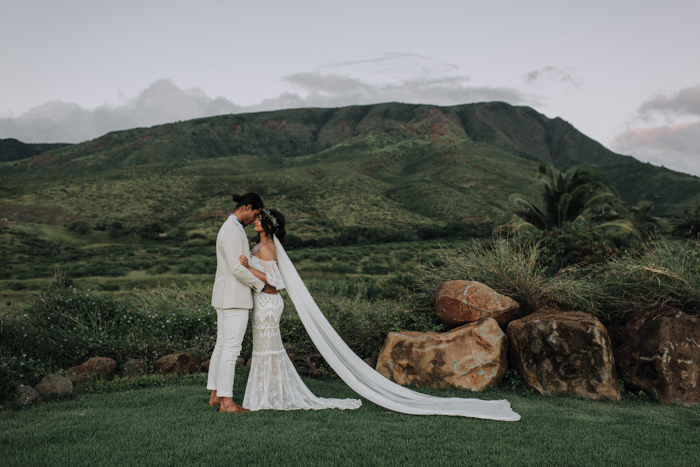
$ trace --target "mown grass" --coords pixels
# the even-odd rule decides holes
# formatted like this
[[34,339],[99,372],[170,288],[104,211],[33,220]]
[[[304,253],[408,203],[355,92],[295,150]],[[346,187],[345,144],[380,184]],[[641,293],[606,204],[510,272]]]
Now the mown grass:
[[[700,447],[700,408],[660,405],[644,400],[628,399],[620,403],[592,401],[570,397],[545,397],[494,389],[475,394],[455,389],[421,390],[437,396],[474,397],[484,399],[507,398],[522,417],[520,422],[499,422],[457,417],[408,415],[392,412],[364,400],[362,408],[354,411],[333,410],[280,412],[266,411],[243,414],[222,414],[207,405],[204,374],[153,387],[110,393],[85,393],[0,415],[0,442],[3,466],[78,465],[432,465],[518,465],[526,466],[613,465],[625,466],[696,465]],[[357,397],[341,380],[304,380],[316,395],[327,397]],[[246,379],[244,368],[236,376],[233,399],[242,400]]]

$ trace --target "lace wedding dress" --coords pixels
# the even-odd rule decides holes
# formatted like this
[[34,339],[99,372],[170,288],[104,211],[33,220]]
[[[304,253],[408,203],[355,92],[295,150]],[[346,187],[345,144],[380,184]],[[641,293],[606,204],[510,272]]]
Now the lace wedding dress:
[[[320,353],[341,379],[359,395],[385,408],[398,412],[417,415],[447,415],[507,421],[517,421],[521,417],[511,409],[510,403],[506,400],[495,400],[491,401],[463,398],[441,398],[416,392],[392,382],[371,368],[350,349],[335,331],[316,304],[293,265],[280,242],[274,237],[277,256],[277,265],[287,291],[305,328]],[[255,374],[254,382],[268,377],[272,381],[298,378],[291,362],[287,358],[284,370],[285,376],[279,376],[283,370],[274,369],[271,363],[265,371],[273,371],[272,375]],[[279,316],[282,310],[282,298],[277,296],[276,315],[275,323],[279,323]],[[249,381],[245,397],[247,401],[251,390],[259,390]],[[267,385],[267,398],[277,399],[283,397],[273,394]],[[264,326],[264,321],[258,321],[258,313],[255,313],[255,326]],[[281,340],[277,329],[277,340],[281,343],[275,349],[282,354]],[[253,259],[252,267],[265,267]],[[262,298],[256,298],[256,308],[263,303]],[[298,383],[307,392],[308,396],[313,397],[302,383]],[[254,337],[259,330],[254,327]],[[256,370],[251,370],[251,378]]]
[[[311,409],[316,410],[332,408],[345,409],[355,409],[361,407],[361,401],[354,399],[317,398],[303,383],[283,346],[279,326],[284,304],[281,296],[255,292],[252,322],[253,338],[253,349],[251,366],[243,403],[243,407],[252,411],[268,409],[285,410]],[[284,289],[285,285],[275,261],[265,261],[254,256],[260,244],[251,251],[250,266],[266,274],[266,282],[279,290]]]

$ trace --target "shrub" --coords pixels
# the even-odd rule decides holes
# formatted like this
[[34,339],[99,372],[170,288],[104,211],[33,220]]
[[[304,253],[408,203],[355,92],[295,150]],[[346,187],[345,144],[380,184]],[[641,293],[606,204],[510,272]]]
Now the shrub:
[[81,235],[83,235],[87,234],[90,230],[90,229],[89,225],[85,222],[81,221],[71,223],[68,230],[73,231]]
[[160,234],[166,231],[163,226],[160,222],[152,222],[137,229],[136,232],[141,238],[148,240],[157,240],[161,239]]
[[141,358],[152,361],[168,353],[189,349],[204,356],[210,345],[210,338],[215,332],[215,317],[205,301],[182,301],[157,289],[137,295],[142,305],[136,308],[131,302],[117,300],[110,296],[68,287],[52,289],[40,295],[37,303],[23,312],[6,314],[0,318],[1,345],[0,400],[21,384],[35,385],[43,376],[77,365],[94,356],[110,357],[121,363],[132,358]]
[[542,250],[542,261],[552,275],[566,266],[589,264],[597,264],[611,257],[619,257],[627,253],[637,252],[642,246],[640,242],[631,235],[597,230],[587,223],[572,223],[566,222],[560,227],[555,227],[548,231],[543,231],[540,246]]

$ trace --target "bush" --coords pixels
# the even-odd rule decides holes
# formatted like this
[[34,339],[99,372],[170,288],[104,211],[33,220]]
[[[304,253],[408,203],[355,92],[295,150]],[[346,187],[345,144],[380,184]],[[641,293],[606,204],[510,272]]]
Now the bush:
[[69,231],[73,231],[81,235],[85,235],[85,234],[89,233],[90,229],[89,225],[85,222],[81,221],[76,221],[78,222],[73,222],[69,227]]
[[549,231],[542,232],[542,241],[540,245],[542,252],[542,261],[552,275],[566,266],[597,264],[612,257],[620,257],[627,253],[637,252],[642,246],[640,242],[630,235],[609,232],[592,228],[589,224],[565,222],[560,229],[556,227]]
[[116,300],[110,296],[68,287],[52,289],[40,295],[37,303],[22,313],[6,314],[0,318],[1,345],[0,400],[21,384],[34,385],[45,375],[58,372],[79,364],[94,356],[110,357],[121,363],[134,357],[152,361],[166,354],[188,349],[205,357],[210,344],[210,337],[215,334],[215,318],[205,300],[184,301],[156,289],[137,296],[143,304],[137,308],[130,302]]
[[155,222],[147,224],[141,227],[136,230],[137,235],[142,238],[148,240],[157,240],[161,239],[160,234],[166,231],[163,226],[160,222]]
[[216,271],[216,257],[201,257],[196,259],[189,259],[184,261],[178,268],[178,272],[182,274],[214,274]]

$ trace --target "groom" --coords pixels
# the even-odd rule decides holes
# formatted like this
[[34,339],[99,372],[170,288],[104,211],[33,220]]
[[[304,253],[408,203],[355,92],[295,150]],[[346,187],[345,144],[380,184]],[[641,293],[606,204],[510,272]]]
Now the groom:
[[210,362],[207,389],[211,390],[209,405],[220,405],[220,412],[247,412],[248,410],[236,404],[232,399],[235,365],[242,347],[242,342],[248,322],[249,311],[253,306],[252,290],[273,294],[277,293],[275,288],[262,282],[240,264],[238,259],[240,255],[250,256],[249,242],[244,228],[259,216],[264,203],[256,193],[247,193],[241,196],[233,194],[233,201],[237,203],[235,210],[221,228],[218,234],[216,246],[217,256],[217,267],[211,305],[217,310],[217,340]]

